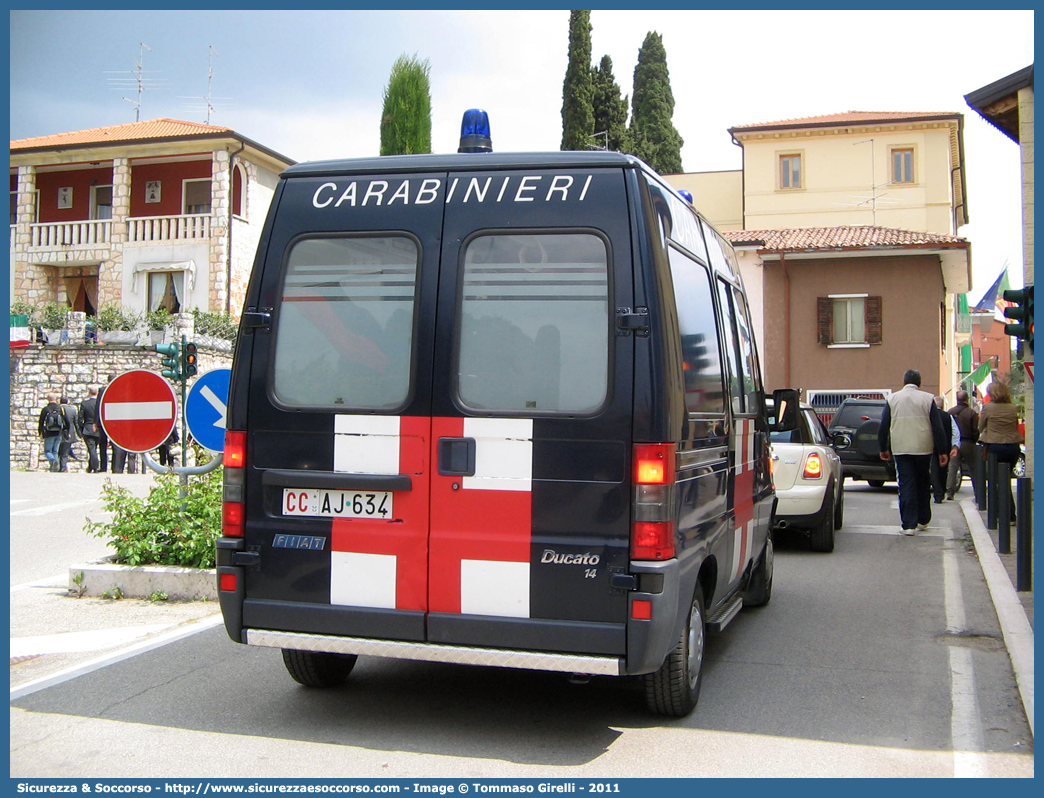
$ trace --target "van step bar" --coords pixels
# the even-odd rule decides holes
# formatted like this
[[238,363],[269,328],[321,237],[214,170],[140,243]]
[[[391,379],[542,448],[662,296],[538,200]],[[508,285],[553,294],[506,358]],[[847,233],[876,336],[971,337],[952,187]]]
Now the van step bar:
[[709,631],[720,632],[733,620],[743,607],[743,600],[741,596],[737,595],[724,605],[712,616],[708,618],[706,626]]

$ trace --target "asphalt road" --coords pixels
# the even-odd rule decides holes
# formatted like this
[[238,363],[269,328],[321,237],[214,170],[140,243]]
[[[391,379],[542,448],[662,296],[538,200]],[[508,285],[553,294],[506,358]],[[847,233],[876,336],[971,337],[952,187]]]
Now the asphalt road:
[[[597,779],[629,777],[848,776],[898,777],[1033,776],[1033,746],[993,608],[958,505],[940,505],[929,531],[912,538],[899,536],[894,488],[879,491],[848,483],[845,522],[833,554],[811,554],[798,534],[779,536],[773,597],[767,608],[745,610],[722,634],[710,637],[701,703],[688,719],[665,720],[646,713],[639,680],[599,678],[573,685],[563,675],[362,658],[345,686],[327,691],[304,689],[289,679],[278,651],[240,646],[216,626],[11,700],[11,775],[15,777],[352,777],[433,778],[523,777]],[[51,629],[61,629],[62,606],[87,606],[43,589],[22,589],[26,602],[53,601]],[[45,565],[20,564],[12,585],[38,578]],[[12,517],[12,554],[37,550],[22,540]],[[23,667],[40,667],[43,656],[11,666],[13,686]],[[146,607],[149,617],[170,620],[171,606]]]

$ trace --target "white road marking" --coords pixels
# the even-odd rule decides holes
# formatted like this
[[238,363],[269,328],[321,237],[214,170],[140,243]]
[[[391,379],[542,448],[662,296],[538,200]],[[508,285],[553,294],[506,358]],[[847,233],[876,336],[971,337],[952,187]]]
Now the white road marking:
[[115,628],[37,636],[10,638],[10,658],[35,656],[47,654],[77,653],[102,650],[125,644],[172,627],[177,624],[155,624],[131,627]]
[[102,502],[96,498],[63,503],[53,504],[10,512],[10,516],[43,515],[63,511]]
[[[959,645],[950,645],[949,650],[949,664],[951,676],[951,741],[954,754],[954,776],[958,778],[982,778],[988,775],[986,759],[983,754],[983,741],[972,651]],[[959,634],[966,631],[967,622],[958,569],[957,551],[953,543],[954,537],[952,528],[948,538],[952,543],[943,550],[944,595],[947,631],[953,634]]]
[[130,658],[211,628],[223,622],[223,616],[219,612],[191,624],[181,625],[167,632],[141,641],[128,647],[85,663],[11,689],[10,700],[14,700]]

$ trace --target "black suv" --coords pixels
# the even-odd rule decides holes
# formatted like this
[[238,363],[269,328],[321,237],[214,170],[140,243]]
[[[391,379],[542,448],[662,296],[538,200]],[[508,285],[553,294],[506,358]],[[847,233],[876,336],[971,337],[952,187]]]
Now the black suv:
[[881,461],[878,433],[886,401],[874,399],[844,399],[828,427],[829,434],[843,433],[848,434],[853,442],[851,446],[838,452],[842,463],[844,477],[867,481],[873,487],[881,487],[887,482],[897,482],[894,461]]

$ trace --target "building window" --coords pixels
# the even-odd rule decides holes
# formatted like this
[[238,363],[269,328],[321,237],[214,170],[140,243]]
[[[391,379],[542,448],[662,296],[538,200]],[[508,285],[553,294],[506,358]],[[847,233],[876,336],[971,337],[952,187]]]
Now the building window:
[[112,217],[112,198],[113,188],[110,184],[106,186],[92,186],[90,214],[92,220],[110,220]]
[[792,188],[802,188],[801,161],[803,157],[799,154],[786,154],[780,156],[780,187],[785,189]]
[[244,202],[244,188],[246,184],[246,180],[245,171],[241,165],[237,164],[233,169],[232,192],[232,207],[233,215],[240,217],[245,217]]
[[17,222],[17,191],[10,191],[10,224],[14,226]]
[[183,185],[184,207],[183,214],[209,214],[211,210],[211,180],[207,179],[185,180]]
[[164,309],[173,314],[180,312],[183,304],[182,299],[184,295],[184,272],[153,272],[148,274],[148,308],[150,312],[155,310]]
[[914,183],[913,160],[913,148],[892,149],[892,183]]
[[836,346],[863,346],[881,343],[883,339],[882,328],[882,301],[880,296],[856,295],[835,295],[817,298],[818,343]]

